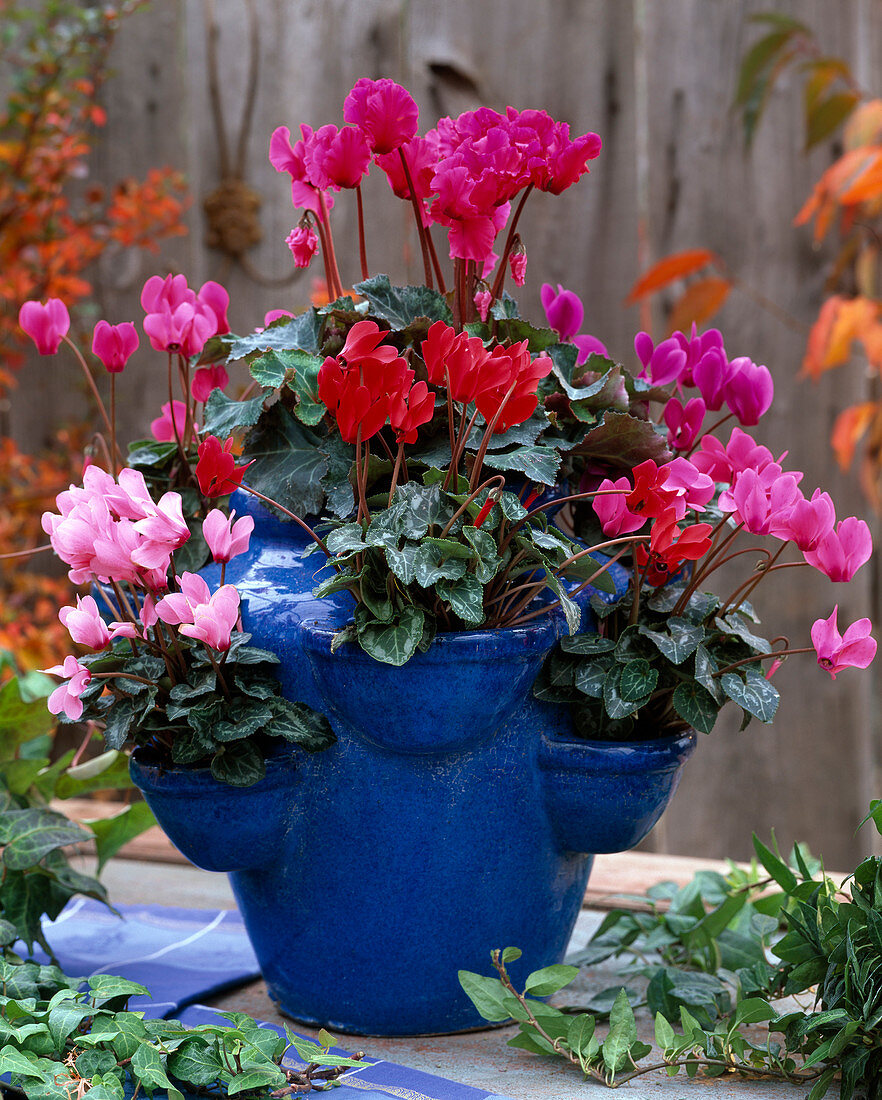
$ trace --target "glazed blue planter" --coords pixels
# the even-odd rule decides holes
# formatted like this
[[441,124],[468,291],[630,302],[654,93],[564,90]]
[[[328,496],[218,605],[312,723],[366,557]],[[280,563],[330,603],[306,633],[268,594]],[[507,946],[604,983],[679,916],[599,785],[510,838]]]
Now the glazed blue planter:
[[309,756],[287,746],[268,762],[267,777],[251,788],[232,790],[201,771],[166,771],[136,756],[131,771],[168,836],[198,866],[227,871],[270,992],[283,1012],[302,1022],[352,1033],[397,1036],[454,1032],[484,1025],[456,980],[458,968],[486,971],[492,947],[521,947],[520,974],[561,961],[580,908],[594,853],[623,850],[639,842],[661,814],[695,745],[695,736],[628,745],[577,741],[562,710],[533,700],[531,686],[562,625],[550,618],[518,628],[438,635],[432,646],[399,669],[380,664],[349,644],[331,653],[331,637],[350,614],[349,598],[317,603],[308,593],[321,557],[300,558],[293,544],[305,545],[303,533],[264,516],[250,564],[226,577],[243,591],[243,624],[258,644],[284,649],[283,680],[291,698],[304,699],[328,714],[339,740],[329,751]]

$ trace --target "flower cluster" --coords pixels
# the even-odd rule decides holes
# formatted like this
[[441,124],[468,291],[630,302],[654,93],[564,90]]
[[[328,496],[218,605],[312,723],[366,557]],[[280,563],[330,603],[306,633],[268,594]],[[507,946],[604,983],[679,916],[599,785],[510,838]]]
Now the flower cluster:
[[[89,466],[82,487],[72,487],[57,497],[58,513],[46,512],[42,522],[59,557],[70,566],[70,577],[76,584],[91,583],[95,594],[77,598],[76,605],[62,608],[58,615],[74,643],[93,652],[80,659],[72,655],[46,671],[64,678],[47,701],[50,711],[72,721],[89,718],[105,720],[107,745],[117,749],[129,738],[141,745],[166,751],[177,762],[210,764],[215,777],[238,786],[253,783],[264,773],[263,758],[275,738],[283,737],[315,750],[332,740],[326,721],[302,705],[286,702],[269,670],[276,660],[273,654],[248,646],[239,624],[240,595],[234,586],[222,583],[225,564],[247,550],[255,521],[249,516],[236,519],[214,508],[201,523],[201,534],[215,562],[221,564],[221,583],[214,592],[202,576],[188,571],[176,574],[173,555],[190,537],[179,494],[169,491],[154,505],[142,474],[125,467],[116,479],[96,466]],[[235,716],[228,728],[219,721],[224,713]]]

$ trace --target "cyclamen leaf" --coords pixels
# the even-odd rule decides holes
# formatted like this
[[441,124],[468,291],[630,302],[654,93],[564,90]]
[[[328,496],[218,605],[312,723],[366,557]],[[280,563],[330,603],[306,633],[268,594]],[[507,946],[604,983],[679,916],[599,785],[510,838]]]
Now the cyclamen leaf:
[[393,328],[403,329],[417,319],[425,318],[431,321],[441,320],[449,324],[452,320],[452,315],[445,299],[440,293],[423,286],[392,286],[387,275],[379,274],[355,285],[354,289],[368,301],[372,315],[387,321]]
[[315,354],[320,353],[320,335],[324,321],[316,309],[312,308],[304,313],[287,321],[279,321],[266,328],[261,332],[256,332],[244,337],[230,336],[224,340],[230,344],[230,361],[241,359],[256,351],[299,349]]
[[467,574],[458,581],[439,581],[436,586],[436,591],[439,598],[446,603],[451,611],[466,623],[476,625],[484,621],[485,615],[483,604],[484,587],[474,574]]
[[279,736],[298,745],[309,752],[322,751],[334,743],[336,738],[327,718],[304,703],[277,697],[269,703],[274,716],[265,731],[272,736]]
[[231,398],[218,388],[212,391],[204,407],[203,431],[223,439],[233,434],[238,430],[253,427],[257,422],[263,410],[266,394],[262,393],[257,397],[244,401]]
[[265,762],[256,746],[251,742],[245,741],[224,746],[213,757],[211,763],[211,773],[215,779],[233,786],[250,786],[264,777],[266,773]]
[[682,664],[694,651],[698,645],[704,638],[704,628],[690,623],[686,620],[678,617],[671,617],[666,624],[666,631],[656,631],[642,625],[638,628],[640,633],[650,639],[664,656],[676,665]]
[[573,682],[577,690],[588,696],[599,699],[603,697],[605,682],[611,667],[609,663],[590,662],[581,664],[576,670]]
[[610,719],[619,720],[636,712],[646,702],[648,697],[632,700],[624,698],[621,691],[621,684],[622,670],[617,667],[608,673],[604,681],[602,696],[604,706]]
[[702,685],[684,680],[676,688],[672,697],[673,706],[679,716],[693,728],[699,732],[709,734],[715,725],[720,707],[712,695]]
[[540,444],[521,445],[513,451],[501,453],[488,451],[484,459],[484,465],[493,470],[516,471],[522,473],[532,481],[551,486],[555,484],[562,457],[556,448]]
[[413,606],[406,606],[390,624],[383,624],[358,615],[360,608],[356,610],[356,622],[359,643],[366,652],[380,662],[397,666],[403,665],[412,657],[422,637],[424,622],[424,614],[420,609]]
[[589,634],[588,633],[562,637],[560,641],[560,647],[565,652],[573,654],[590,656],[613,651],[616,647],[616,642],[612,639],[596,634]]
[[780,698],[776,688],[760,673],[750,670],[744,674],[744,679],[736,672],[724,673],[721,678],[721,685],[726,694],[746,712],[769,724],[775,716]]
[[644,659],[638,658],[627,663],[621,671],[619,690],[623,699],[629,701],[642,700],[654,690],[658,681],[658,670],[654,668]]

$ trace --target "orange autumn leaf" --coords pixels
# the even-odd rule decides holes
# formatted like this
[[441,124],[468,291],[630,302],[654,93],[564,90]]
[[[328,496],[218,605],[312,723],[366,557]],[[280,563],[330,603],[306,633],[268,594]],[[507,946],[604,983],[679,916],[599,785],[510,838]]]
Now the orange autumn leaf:
[[692,324],[700,325],[707,320],[721,308],[733,286],[729,281],[720,277],[710,277],[692,282],[675,304],[668,319],[668,332],[681,331],[687,332]]
[[856,447],[871,423],[880,413],[880,405],[876,402],[868,402],[849,407],[839,414],[835,421],[831,436],[831,445],[841,469],[846,472],[853,460]]
[[882,194],[882,147],[877,146],[866,150],[869,156],[865,165],[854,180],[838,194],[838,201],[843,205],[851,205],[873,200]]
[[843,131],[843,141],[845,148],[849,150],[870,145],[879,145],[882,141],[882,99],[872,99],[866,101],[858,106],[847,121]]
[[847,299],[837,295],[825,301],[810,332],[801,372],[816,379],[825,371],[845,363],[848,359],[853,341],[863,338],[864,334],[875,327],[879,313],[879,304],[873,300],[860,297]]
[[809,197],[794,219],[794,225],[802,225],[815,217],[814,239],[817,243],[824,238],[835,215],[842,206],[854,205],[858,200],[844,198],[854,186],[860,183],[864,174],[870,171],[882,154],[882,149],[862,147],[848,151],[822,174]]
[[716,254],[706,249],[693,249],[670,255],[655,264],[634,283],[626,300],[626,304],[632,304],[643,297],[660,289],[675,280],[695,272],[717,261]]

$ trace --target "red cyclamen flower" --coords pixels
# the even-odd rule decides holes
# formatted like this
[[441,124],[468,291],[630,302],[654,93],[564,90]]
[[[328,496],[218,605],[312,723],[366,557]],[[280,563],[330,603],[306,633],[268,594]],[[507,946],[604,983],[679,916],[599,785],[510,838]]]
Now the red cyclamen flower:
[[34,342],[40,355],[55,355],[70,326],[70,316],[62,299],[51,298],[44,304],[37,301],[28,301],[23,304],[19,312],[19,325]]
[[194,470],[203,496],[213,498],[228,495],[241,486],[244,474],[251,462],[236,468],[235,459],[232,453],[233,439],[231,435],[222,445],[216,436],[210,435],[200,444],[198,450],[198,462]]
[[139,338],[133,323],[127,321],[114,326],[105,320],[100,320],[95,326],[93,334],[92,351],[101,361],[109,373],[120,373],[139,344]]

